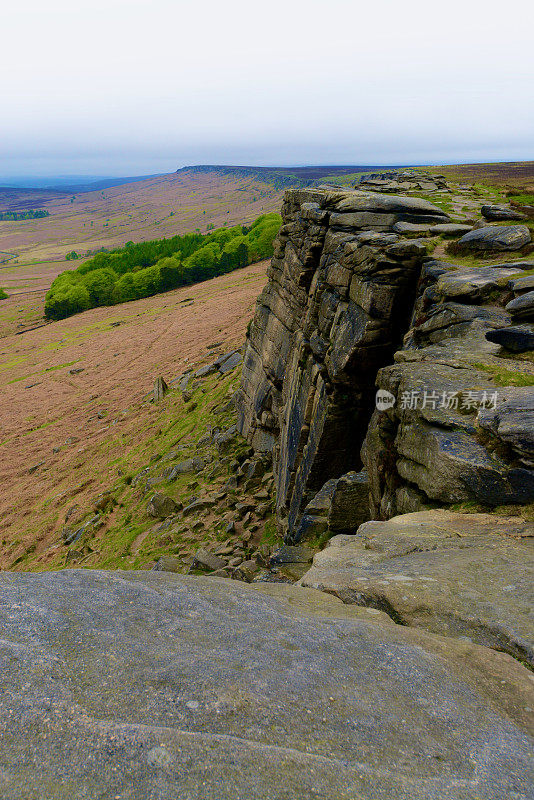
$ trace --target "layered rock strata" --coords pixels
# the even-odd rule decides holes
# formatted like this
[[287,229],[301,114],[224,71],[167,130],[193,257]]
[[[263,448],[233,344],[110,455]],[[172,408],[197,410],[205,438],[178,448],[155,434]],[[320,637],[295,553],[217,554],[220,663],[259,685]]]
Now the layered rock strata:
[[371,491],[371,517],[381,519],[434,506],[449,506],[460,503],[481,504],[489,508],[510,504],[526,505],[534,501],[534,370],[531,360],[518,361],[515,353],[492,341],[494,332],[512,329],[512,315],[505,304],[516,282],[510,278],[530,266],[529,262],[467,269],[429,259],[424,264],[410,329],[405,337],[404,348],[395,353],[395,363],[378,371],[377,387],[391,396],[391,407],[373,412],[363,450]]
[[[533,502],[534,368],[530,360],[516,360],[528,348],[532,310],[528,261],[465,268],[431,258],[422,241],[411,238],[411,228],[448,225],[446,214],[424,199],[367,192],[323,190],[288,190],[282,211],[283,219],[265,289],[259,299],[247,342],[239,407],[239,428],[256,450],[273,452],[278,520],[288,542],[309,534],[355,529],[363,520],[360,503],[342,529],[329,524],[333,486],[346,473],[368,472],[371,495],[369,516],[381,519],[434,506],[471,502],[490,507]],[[381,396],[375,411],[376,381]],[[495,338],[495,330],[510,331]]]
[[425,200],[368,193],[296,190],[287,192],[282,210],[283,224],[275,244],[275,253],[269,272],[269,282],[260,297],[249,335],[244,359],[239,428],[257,450],[273,452],[275,468],[279,520],[289,533],[295,529],[303,509],[327,479],[361,467],[360,448],[374,402],[376,368],[390,362],[408,325],[425,249],[420,242],[401,239],[392,229],[397,223],[446,223],[449,219],[441,210]]
[[505,651],[534,669],[534,524],[513,517],[499,518],[489,514],[464,514],[438,509],[396,516],[388,521],[370,521],[363,524],[355,535],[339,535],[331,538],[326,549],[314,556],[313,567],[301,578],[300,585],[328,591],[348,603],[384,610],[399,624],[419,627],[452,637],[463,637],[485,646]]

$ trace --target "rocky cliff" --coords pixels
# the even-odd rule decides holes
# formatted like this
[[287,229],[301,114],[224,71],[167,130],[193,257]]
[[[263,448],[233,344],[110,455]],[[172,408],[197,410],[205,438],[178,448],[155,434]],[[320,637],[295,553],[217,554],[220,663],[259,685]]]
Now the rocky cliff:
[[239,404],[239,427],[257,451],[272,451],[276,481],[278,521],[288,541],[314,533],[352,531],[367,518],[386,519],[396,514],[462,503],[481,504],[486,510],[507,504],[524,505],[534,501],[534,367],[528,350],[532,348],[532,261],[469,263],[468,267],[442,261],[429,254],[439,237],[464,234],[455,247],[462,253],[478,252],[483,241],[492,253],[497,238],[510,253],[528,244],[531,234],[526,226],[462,225],[426,199],[372,191],[288,190],[282,210],[283,224],[275,244],[275,254],[248,334]]

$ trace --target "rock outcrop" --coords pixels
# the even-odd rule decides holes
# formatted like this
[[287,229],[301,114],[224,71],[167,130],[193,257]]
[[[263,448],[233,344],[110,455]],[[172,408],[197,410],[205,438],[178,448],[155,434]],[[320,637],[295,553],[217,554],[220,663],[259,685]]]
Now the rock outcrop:
[[343,604],[339,599],[311,589],[277,585],[248,585],[215,578],[186,577],[168,572],[108,572],[83,570],[32,574],[0,573],[3,668],[0,698],[0,796],[6,800],[106,798],[205,800],[318,800],[429,800],[481,800],[526,799],[531,796],[533,682],[527,669],[505,653],[395,624],[381,611]]
[[[514,332],[514,326],[530,324],[533,306],[528,275],[518,277],[533,264],[525,261],[466,268],[431,258],[422,240],[410,238],[413,226],[436,227],[451,224],[442,210],[422,199],[366,191],[288,190],[282,212],[283,219],[265,289],[260,297],[247,340],[239,405],[239,428],[258,452],[273,452],[278,522],[289,542],[307,535],[354,530],[363,520],[361,505],[345,517],[344,528],[329,523],[333,485],[348,473],[367,471],[371,497],[368,518],[386,519],[401,513],[468,502],[490,507],[531,503],[534,499],[534,448],[529,430],[534,430],[534,367],[529,360],[518,361],[514,353],[528,349],[530,328]],[[502,225],[473,230],[460,240],[500,244],[517,233],[523,242],[530,238],[528,227]],[[501,329],[511,330],[505,338],[492,336]]]
[[325,550],[315,555],[313,566],[301,580],[301,585],[323,590],[336,595],[345,602],[386,610],[399,624],[421,627],[434,632],[455,637],[467,637],[470,641],[507,652],[534,669],[534,525],[517,518],[497,518],[488,514],[461,514],[440,509],[401,515],[386,521],[370,521],[363,524],[355,535],[333,536]]
[[396,223],[448,222],[447,215],[426,200],[368,193],[288,190],[282,212],[284,222],[277,240],[267,286],[258,301],[244,359],[239,427],[258,451],[273,451],[277,484],[278,514],[290,532],[295,529],[303,509],[328,478],[361,468],[359,452],[374,402],[376,369],[390,362],[408,325],[425,249],[419,241],[403,240],[391,230]]
[[534,369],[531,362],[517,361],[508,350],[488,340],[495,331],[510,328],[512,317],[501,305],[507,297],[510,271],[520,272],[521,265],[466,270],[428,259],[423,268],[411,326],[405,338],[404,347],[395,354],[395,363],[378,371],[377,386],[391,398],[390,408],[373,412],[363,450],[371,491],[371,517],[382,519],[435,506],[449,506],[460,503],[481,504],[489,508],[510,504],[528,504],[534,502]]

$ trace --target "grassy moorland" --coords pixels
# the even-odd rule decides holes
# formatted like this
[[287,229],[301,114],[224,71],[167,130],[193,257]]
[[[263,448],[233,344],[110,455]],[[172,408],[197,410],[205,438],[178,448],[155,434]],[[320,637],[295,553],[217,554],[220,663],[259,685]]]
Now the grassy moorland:
[[442,174],[451,180],[460,183],[476,184],[478,183],[493,186],[502,190],[511,190],[525,189],[530,192],[534,192],[534,160],[524,162],[510,162],[452,165],[424,168],[436,174]]
[[[0,500],[0,568],[41,569],[83,561],[86,566],[146,566],[164,547],[160,540],[163,534],[151,530],[139,551],[132,545],[137,536],[155,526],[146,513],[147,498],[141,486],[131,486],[129,479],[171,450],[181,450],[180,458],[187,458],[209,425],[225,425],[225,414],[218,409],[239,378],[234,373],[216,381],[215,376],[195,390],[187,404],[179,391],[172,391],[159,403],[150,403],[147,398],[158,375],[169,383],[191,366],[199,366],[242,344],[255,301],[265,282],[265,262],[191,286],[176,289],[164,294],[111,307],[100,307],[38,328],[20,336],[12,335],[0,339],[0,385],[3,401],[0,405],[0,478],[3,488]],[[61,535],[68,514],[69,525],[89,515],[101,492],[111,491],[116,503],[86,551],[79,555],[79,543],[66,548]],[[169,487],[176,497],[193,493],[191,476]],[[209,526],[197,531],[188,546],[200,546],[210,531]],[[1,301],[16,310],[16,299]],[[183,544],[179,535],[175,546]]]

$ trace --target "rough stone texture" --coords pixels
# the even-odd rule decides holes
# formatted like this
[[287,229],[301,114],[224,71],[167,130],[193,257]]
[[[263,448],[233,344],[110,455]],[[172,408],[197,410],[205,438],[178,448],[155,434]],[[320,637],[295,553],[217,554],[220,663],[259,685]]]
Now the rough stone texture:
[[[473,502],[490,507],[534,502],[534,477],[529,456],[517,453],[500,433],[480,425],[478,404],[507,402],[518,390],[514,385],[534,384],[534,364],[514,359],[512,353],[491,340],[491,333],[529,319],[534,293],[516,285],[519,273],[532,267],[530,261],[466,268],[427,257],[423,242],[398,235],[399,223],[417,225],[435,223],[444,213],[421,198],[373,193],[324,190],[294,190],[286,193],[282,222],[267,283],[258,304],[245,351],[238,426],[257,451],[272,451],[277,493],[277,521],[288,543],[335,532],[327,511],[335,481],[347,473],[367,468],[371,496],[369,512],[354,509],[353,522],[344,531],[372,516],[381,519],[434,506]],[[468,233],[476,241],[506,242],[529,229],[524,226],[489,226]],[[376,387],[393,405],[375,410]],[[417,397],[419,406],[405,405],[409,397]]]
[[511,314],[513,318],[529,319],[534,319],[534,290],[532,290],[515,298],[506,305],[506,310]]
[[500,344],[503,347],[512,352],[522,353],[530,350],[534,350],[534,325],[530,324],[524,324],[497,329],[486,333],[486,340]]
[[155,380],[154,384],[153,397],[155,403],[162,399],[168,391],[169,388],[163,377],[160,376]]
[[245,352],[239,412],[239,428],[257,451],[272,451],[276,479],[278,520],[291,538],[306,505],[327,480],[361,468],[359,451],[374,399],[374,381],[377,367],[389,362],[408,323],[425,247],[420,241],[403,241],[391,230],[398,221],[417,224],[449,222],[442,210],[419,198],[345,191],[309,190],[288,190],[282,210],[283,224],[278,236],[267,285],[259,299]]
[[524,225],[517,225],[515,226],[488,226],[474,230],[466,234],[458,241],[458,245],[464,250],[479,251],[492,250],[496,251],[517,250],[531,242],[531,235],[528,227]]
[[[369,477],[371,500],[371,517],[381,519],[438,505],[447,506],[464,502],[481,503],[489,507],[518,503],[527,504],[534,501],[534,477],[531,452],[517,451],[506,438],[502,428],[488,429],[480,423],[489,406],[506,404],[515,400],[526,404],[534,395],[533,386],[519,387],[502,385],[516,381],[534,384],[534,367],[531,362],[515,360],[497,344],[486,340],[486,334],[511,326],[511,315],[496,303],[505,295],[508,268],[474,268],[471,279],[467,270],[428,259],[423,268],[410,329],[406,335],[403,349],[396,353],[394,364],[379,370],[376,386],[392,395],[392,407],[373,412],[363,449],[363,458]],[[524,408],[519,424],[533,424],[532,411]],[[500,285],[494,273],[503,273]]]
[[342,532],[354,532],[360,524],[369,518],[369,486],[366,470],[358,472],[350,472],[328,481],[324,485],[311,501],[306,506],[298,527],[291,536],[292,541],[298,541],[312,536],[318,536],[331,535]]
[[315,556],[313,566],[300,581],[301,585],[329,591],[347,602],[387,610],[396,621],[455,637],[467,637],[474,642],[507,652],[534,668],[534,524],[526,523],[519,518],[498,518],[485,514],[466,515],[438,509],[395,517],[386,522],[373,521],[362,524],[355,536],[338,536],[331,539],[326,549]]
[[181,506],[176,503],[174,499],[160,492],[156,492],[150,499],[147,508],[147,513],[151,516],[159,518],[165,518],[179,511]]
[[508,207],[496,205],[483,205],[481,208],[481,213],[484,218],[491,221],[508,220],[523,220],[528,219],[526,215]]
[[144,800],[407,800],[526,800],[531,797],[533,676],[511,656],[465,642],[395,625],[381,611],[344,605],[336,598],[312,590],[271,584],[246,585],[217,578],[188,578],[167,572],[109,573],[90,570],[34,574],[0,573],[0,608],[4,662],[0,698],[0,795],[6,800],[77,800],[83,798]]
[[432,227],[431,230],[432,235],[439,235],[455,237],[464,235],[466,233],[472,230],[472,225],[453,223],[444,223]]

